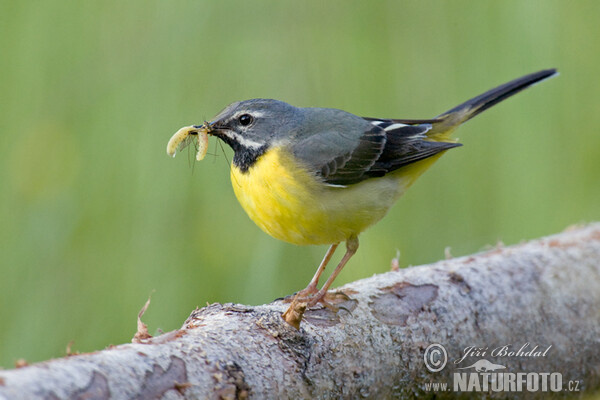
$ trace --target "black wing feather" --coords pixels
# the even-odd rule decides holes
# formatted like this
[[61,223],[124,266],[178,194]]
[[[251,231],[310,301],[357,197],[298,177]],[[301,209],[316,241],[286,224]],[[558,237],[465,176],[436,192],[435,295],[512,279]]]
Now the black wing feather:
[[364,118],[367,123],[364,132],[340,129],[333,129],[317,134],[309,136],[295,143],[293,153],[321,178],[327,184],[337,186],[345,186],[355,184],[369,178],[380,177],[405,166],[430,157],[454,147],[461,146],[457,143],[433,141],[426,135],[432,128],[432,124],[438,120],[400,120]]
[[373,126],[373,128],[362,135],[359,140],[359,144],[351,151],[341,156],[339,156],[326,163],[321,170],[321,176],[326,183],[334,185],[347,185],[359,182],[367,178],[366,174],[377,160],[382,153],[385,147],[386,135],[383,129]]
[[386,120],[368,119],[373,123],[385,129],[387,136],[387,141],[384,150],[378,159],[365,175],[369,177],[379,177],[410,164],[426,159],[448,149],[460,146],[460,144],[452,142],[443,142],[433,141],[428,138],[426,134],[432,129],[432,124],[438,120]]
[[[391,172],[408,165],[426,159],[444,151],[462,145],[454,142],[440,142],[428,140],[426,134],[437,120],[385,120],[370,118],[364,118],[373,124],[375,128],[365,134],[361,139],[361,144],[351,153],[333,160],[322,168],[321,175],[326,183],[336,185],[348,185],[360,182],[368,178],[381,177]],[[381,139],[384,134],[385,138],[384,147],[375,160],[371,158],[375,153],[362,151],[363,140],[369,141],[375,138],[377,143],[382,143]],[[393,127],[399,124],[404,126]]]
[[415,140],[404,143],[399,142],[394,145],[386,146],[384,153],[366,174],[368,177],[379,177],[408,165],[425,159],[435,155],[441,152],[452,148],[462,146],[458,143],[436,142],[421,140]]

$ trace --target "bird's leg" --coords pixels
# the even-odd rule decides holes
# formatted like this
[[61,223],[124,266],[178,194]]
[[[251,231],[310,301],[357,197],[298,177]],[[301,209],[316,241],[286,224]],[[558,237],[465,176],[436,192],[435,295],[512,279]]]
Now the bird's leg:
[[309,284],[306,288],[299,292],[304,296],[309,294],[313,294],[317,292],[317,286],[321,275],[325,269],[326,265],[328,264],[339,244],[340,243],[335,243],[330,246],[319,266],[315,274]]
[[335,243],[330,246],[319,266],[315,274],[310,282],[306,288],[298,292],[294,295],[287,297],[284,299],[287,303],[295,299],[304,298],[317,292],[317,287],[319,279],[333,255],[339,243]]
[[351,236],[346,242],[347,251],[340,262],[321,289],[309,300],[308,305],[309,307],[314,305],[320,302],[324,302],[324,298],[326,295],[329,288],[337,276],[341,271],[350,258],[355,254],[358,248],[359,244],[358,238],[355,236]]

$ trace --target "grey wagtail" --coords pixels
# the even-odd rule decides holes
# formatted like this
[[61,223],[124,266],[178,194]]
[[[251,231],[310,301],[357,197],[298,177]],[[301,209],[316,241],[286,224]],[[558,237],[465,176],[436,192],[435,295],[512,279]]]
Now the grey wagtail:
[[[232,185],[238,200],[248,215],[263,231],[280,240],[299,245],[331,245],[308,286],[296,294],[295,300],[305,302],[309,307],[321,302],[327,305],[324,298],[333,281],[357,250],[359,234],[382,218],[409,186],[447,150],[460,146],[450,135],[460,125],[485,110],[526,88],[556,74],[556,69],[548,69],[527,75],[497,87],[467,101],[432,119],[426,120],[363,118],[338,109],[316,108],[298,108],[284,102],[270,99],[255,99],[232,103],[211,121],[198,126],[183,128],[172,139],[166,151],[173,156],[178,145],[180,149],[189,144],[188,135],[197,135],[201,149],[198,155],[200,160],[206,151],[206,135],[212,135],[227,143],[234,151],[231,172]],[[321,289],[317,287],[319,279],[340,242],[346,242],[346,253]]]

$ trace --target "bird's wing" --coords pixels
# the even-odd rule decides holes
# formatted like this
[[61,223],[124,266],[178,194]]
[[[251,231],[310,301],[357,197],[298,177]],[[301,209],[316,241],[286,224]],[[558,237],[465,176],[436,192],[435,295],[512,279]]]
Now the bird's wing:
[[363,117],[363,119],[372,123],[379,124],[383,123],[388,124],[398,123],[406,125],[427,124],[431,124],[443,121],[440,119],[384,119],[367,117]]
[[345,130],[331,129],[304,138],[294,144],[293,154],[320,177],[329,185],[347,185],[359,182],[367,178],[365,175],[381,155],[385,146],[386,139],[385,130],[371,125],[369,130]]
[[368,177],[375,177],[382,176],[388,173],[415,162],[423,160],[451,148],[461,146],[461,144],[450,141],[437,141],[431,138],[428,134],[432,129],[432,125],[440,121],[436,119],[430,120],[385,120],[369,118],[364,118],[373,124],[385,130],[386,134],[386,145],[381,155],[365,175]]
[[362,118],[347,114],[345,118],[332,118],[328,121],[345,121],[339,124],[327,123],[321,120],[319,127],[311,126],[307,133],[294,142],[291,152],[312,171],[316,173],[327,185],[340,186],[351,185],[372,177],[379,177],[404,166],[432,156],[440,152],[460,145],[456,143],[428,141],[426,134],[437,120],[401,120]]

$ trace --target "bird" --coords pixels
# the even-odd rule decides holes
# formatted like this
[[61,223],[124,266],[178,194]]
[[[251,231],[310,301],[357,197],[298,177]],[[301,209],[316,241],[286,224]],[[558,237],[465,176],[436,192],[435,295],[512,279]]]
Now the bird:
[[[334,280],[358,249],[359,235],[369,227],[381,220],[402,194],[448,150],[461,146],[451,135],[458,126],[509,97],[537,83],[557,75],[557,69],[546,69],[520,77],[473,98],[431,119],[391,119],[362,117],[338,109],[328,108],[296,107],[282,101],[271,99],[253,99],[231,103],[211,120],[194,127],[196,131],[216,137],[234,149],[230,172],[234,193],[245,212],[264,232],[279,240],[298,245],[330,245],[307,287],[294,295],[294,301],[304,301],[310,308],[320,303],[327,305],[326,295]],[[320,290],[317,283],[337,248],[343,241],[347,251]]]

